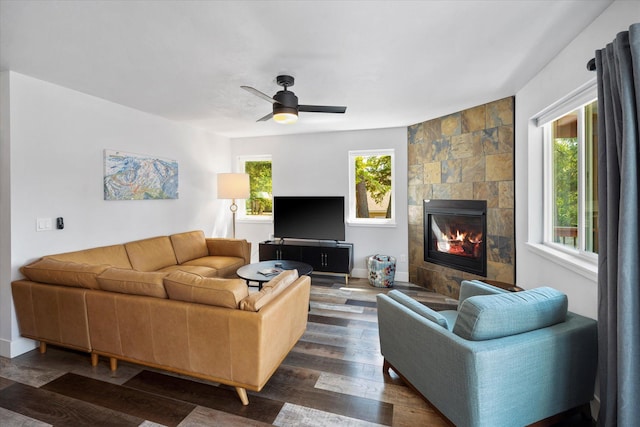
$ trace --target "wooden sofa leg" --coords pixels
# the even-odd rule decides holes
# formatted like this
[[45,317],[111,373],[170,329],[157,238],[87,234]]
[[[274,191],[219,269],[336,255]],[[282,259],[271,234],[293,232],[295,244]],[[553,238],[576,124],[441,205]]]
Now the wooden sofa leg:
[[115,358],[112,357],[109,359],[110,363],[110,369],[111,371],[115,371],[117,370],[118,360]]
[[247,393],[246,389],[244,388],[239,387],[235,387],[237,393],[243,405],[246,406],[249,404]]
[[39,345],[39,352],[42,354],[46,353],[47,348],[47,344],[46,343],[41,341]]
[[91,365],[92,367],[96,367],[97,366],[99,361],[99,357],[98,354],[94,353],[91,353]]
[[389,363],[386,359],[384,359],[383,364],[383,374],[389,374],[389,370],[391,369],[391,365]]

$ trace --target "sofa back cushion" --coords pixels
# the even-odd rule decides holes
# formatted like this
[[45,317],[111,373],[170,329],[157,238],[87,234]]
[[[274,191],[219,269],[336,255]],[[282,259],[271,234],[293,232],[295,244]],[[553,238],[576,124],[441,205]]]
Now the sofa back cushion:
[[169,273],[161,272],[144,272],[127,269],[109,268],[97,277],[100,288],[107,291],[138,295],[151,296],[161,298],[167,298],[167,294],[164,287],[163,279]]
[[248,311],[259,311],[262,307],[275,298],[281,293],[290,285],[298,279],[298,270],[286,270],[263,285],[262,289],[258,292],[252,293],[240,302],[240,309]]
[[160,236],[152,238],[126,243],[125,247],[133,269],[140,271],[156,271],[168,266],[177,264],[175,254],[170,240],[168,236]]
[[170,239],[175,253],[176,259],[179,264],[198,258],[207,257],[209,254],[204,232],[200,230],[170,235]]
[[132,268],[126,249],[122,244],[99,247],[53,255],[49,255],[45,257],[55,259],[61,261],[69,261],[79,263],[98,265],[108,265],[119,268]]
[[164,278],[164,285],[170,299],[230,308],[238,308],[240,301],[249,295],[248,288],[244,280],[240,279],[228,279],[204,277],[191,273],[180,271],[175,271]]
[[96,279],[98,275],[110,267],[107,265],[98,265],[66,261],[62,261],[50,258],[42,258],[25,266],[21,267],[20,272],[30,280],[35,282],[93,289],[98,289],[99,285]]
[[484,295],[469,297],[462,303],[453,329],[454,333],[465,339],[474,341],[487,340],[526,332],[550,326],[565,321],[568,303],[566,295],[554,289],[547,287],[542,287],[520,292],[510,292],[492,295]]

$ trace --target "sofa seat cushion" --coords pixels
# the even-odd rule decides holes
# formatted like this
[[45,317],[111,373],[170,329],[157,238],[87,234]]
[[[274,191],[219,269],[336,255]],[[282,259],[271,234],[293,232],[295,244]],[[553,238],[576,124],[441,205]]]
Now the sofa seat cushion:
[[457,335],[465,339],[474,341],[487,340],[526,332],[550,326],[565,321],[568,303],[566,295],[561,292],[549,287],[542,287],[520,292],[510,292],[492,295],[480,295],[467,298],[461,305],[453,331]]
[[159,270],[160,272],[169,273],[177,271],[181,271],[196,274],[200,276],[207,277],[218,277],[218,271],[212,268],[204,266],[186,265],[174,265]]
[[221,277],[235,277],[236,270],[246,264],[243,258],[228,256],[207,256],[188,261],[180,265],[183,266],[205,266],[217,270],[217,275]]
[[99,285],[96,279],[96,277],[110,267],[109,265],[98,265],[57,260],[52,258],[42,258],[34,262],[20,268],[21,273],[25,275],[30,281],[67,286],[94,289],[99,289]]
[[140,271],[157,271],[169,266],[177,264],[175,254],[170,240],[168,236],[161,236],[127,243],[124,245],[130,260],[133,269]]
[[206,241],[205,236],[203,231],[190,231],[171,235],[170,238],[178,264],[181,264],[194,259],[208,256],[209,254]]
[[170,299],[230,308],[238,308],[240,301],[249,295],[248,288],[244,281],[240,279],[227,279],[204,277],[191,273],[180,271],[175,271],[164,278],[164,282],[165,288]]
[[151,296],[161,298],[167,298],[167,294],[164,287],[163,279],[169,273],[159,272],[143,272],[127,269],[109,268],[97,277],[100,288],[106,291],[138,295]]
[[394,290],[386,294],[392,299],[401,304],[415,313],[447,329],[450,329],[447,318],[441,315],[441,314],[397,290]]
[[286,270],[264,284],[259,292],[252,293],[240,302],[240,309],[248,311],[258,311],[265,305],[281,293],[291,284],[299,278],[297,270]]

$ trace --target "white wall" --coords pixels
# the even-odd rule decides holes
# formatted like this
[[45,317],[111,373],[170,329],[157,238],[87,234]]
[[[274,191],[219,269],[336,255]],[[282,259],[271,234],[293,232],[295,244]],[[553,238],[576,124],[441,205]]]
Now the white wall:
[[9,351],[3,352],[3,344],[1,340],[11,336],[12,331],[11,324],[11,290],[8,284],[11,280],[11,262],[10,258],[11,250],[10,198],[10,178],[9,121],[9,107],[10,103],[9,84],[9,73],[0,71],[0,355],[7,356]]
[[[0,355],[13,356],[31,348],[31,341],[20,339],[10,297],[10,280],[20,277],[19,267],[40,256],[201,228],[209,236],[226,236],[230,225],[227,202],[216,200],[216,173],[230,171],[230,143],[227,139],[81,93],[13,72],[4,72],[0,81],[3,85],[2,134],[2,168],[0,186],[2,193],[2,208],[0,217],[2,269],[0,288]],[[103,149],[112,149],[173,159],[179,162],[179,200],[120,201],[103,201]],[[54,218],[54,231],[36,232],[37,217]],[[55,217],[64,217],[64,230],[55,230]],[[6,154],[10,154],[10,171],[6,170]],[[10,202],[10,219],[6,217],[6,202]],[[11,95],[8,109],[4,98],[7,92]],[[7,240],[10,244],[9,255],[5,249]]]
[[[395,148],[395,180],[397,225],[393,227],[346,226],[346,241],[354,244],[354,266],[353,277],[366,277],[367,272],[365,262],[366,256],[378,253],[392,255],[398,258],[396,276],[396,280],[408,281],[408,262],[404,261],[400,262],[400,257],[408,254],[407,197],[407,131],[405,127],[387,129],[250,138],[232,139],[232,156],[268,154],[272,155],[273,181],[273,195],[285,196],[307,195],[316,196],[327,196],[331,195],[344,196],[347,204],[349,199],[348,154],[349,150],[380,149]],[[268,240],[273,231],[272,223],[257,223],[239,222],[237,228],[237,236],[253,241],[253,259],[257,260],[258,242]]]
[[575,267],[560,259],[552,260],[527,242],[539,244],[542,240],[542,134],[533,124],[531,118],[552,104],[595,78],[595,72],[586,70],[586,63],[595,56],[595,50],[600,49],[613,40],[618,32],[627,30],[630,24],[640,21],[640,6],[637,1],[620,1],[614,3],[575,39],[534,78],[516,93],[516,188],[517,284],[525,288],[548,285],[559,289],[568,294],[570,310],[597,319],[597,294],[596,275],[583,268]]

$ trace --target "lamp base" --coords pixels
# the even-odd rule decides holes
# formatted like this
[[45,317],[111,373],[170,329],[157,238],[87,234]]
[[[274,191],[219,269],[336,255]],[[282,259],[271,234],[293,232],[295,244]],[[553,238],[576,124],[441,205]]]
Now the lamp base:
[[235,239],[236,237],[236,213],[238,209],[235,199],[232,199],[232,203],[230,207],[230,209],[232,213],[232,238]]

